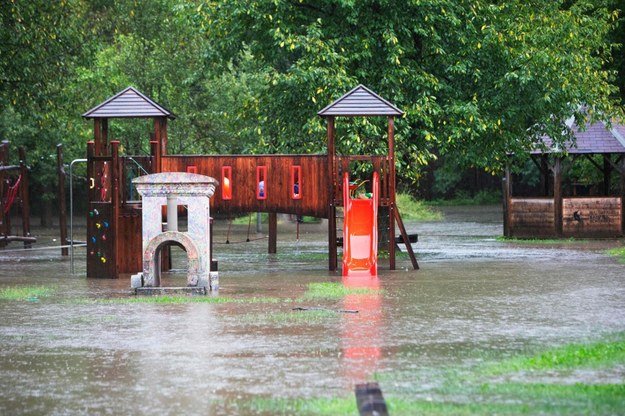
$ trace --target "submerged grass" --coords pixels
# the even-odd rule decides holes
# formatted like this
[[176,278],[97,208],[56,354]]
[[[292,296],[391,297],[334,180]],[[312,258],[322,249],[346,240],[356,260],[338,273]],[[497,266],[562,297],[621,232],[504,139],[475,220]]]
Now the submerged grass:
[[[607,415],[620,414],[625,407],[625,383],[601,382],[601,373],[622,372],[625,364],[625,333],[617,333],[607,339],[585,344],[578,343],[565,345],[530,355],[521,355],[495,362],[473,366],[467,369],[443,369],[438,372],[440,380],[433,380],[434,387],[425,390],[421,389],[415,394],[415,387],[405,388],[405,392],[397,394],[390,388],[385,394],[390,413],[394,415],[426,414],[431,415],[468,415],[499,414],[503,415],[534,414],[562,415],[577,414]],[[377,374],[383,390],[385,385],[411,383],[420,376],[410,371]],[[576,370],[583,374],[577,381],[573,378]]]
[[607,250],[607,254],[614,256],[618,258],[619,262],[624,263],[625,263],[625,247],[621,247],[619,248],[615,248]]
[[239,297],[217,296],[195,295],[160,295],[150,296],[130,295],[126,297],[117,297],[101,299],[74,299],[67,302],[70,303],[79,303],[86,304],[90,303],[127,304],[189,304],[193,303],[212,304],[222,304],[226,303],[245,304],[289,304],[293,302],[315,300],[339,300],[348,295],[361,294],[380,294],[383,290],[366,288],[349,288],[340,283],[325,283],[309,283],[308,288],[304,295],[297,299],[287,298],[265,297]]
[[96,303],[119,304],[188,304],[192,303],[213,304],[235,303],[242,304],[275,304],[289,300],[270,297],[243,297],[239,298],[215,296],[203,296],[198,295],[194,296],[177,295],[173,296],[165,296],[159,295],[157,296],[133,296],[114,298],[87,300],[78,300],[73,303]]
[[[601,382],[601,372],[623,369],[625,364],[625,333],[617,333],[606,339],[584,344],[569,344],[536,353],[467,366],[451,366],[426,370],[429,387],[423,385],[424,373],[422,368],[377,374],[373,377],[379,381],[391,415],[483,415],[487,414],[510,415],[612,415],[621,414],[625,408],[625,383]],[[331,399],[257,399],[240,405],[260,414],[357,415],[356,400],[354,396]],[[572,379],[575,370],[584,370],[578,380]],[[592,371],[598,375],[591,381],[585,380]]]
[[549,239],[529,238],[525,239],[512,237],[500,236],[496,237],[496,241],[508,243],[522,244],[541,245],[557,245],[568,244],[583,243],[587,243],[589,240],[576,239],[572,237],[568,238],[554,239]]
[[321,416],[326,415],[358,415],[355,398],[317,398],[277,399],[261,398],[253,399],[241,406],[257,414],[286,415],[317,415]]
[[19,301],[30,300],[37,300],[42,297],[48,297],[55,293],[55,289],[50,287],[36,286],[29,286],[19,287],[15,287],[9,287],[0,289],[0,299],[5,300]]
[[459,191],[452,199],[437,199],[428,201],[428,205],[439,206],[449,206],[480,205],[491,205],[500,204],[502,200],[502,196],[500,191],[493,191],[483,190],[472,196],[467,192]]
[[350,288],[345,286],[341,283],[327,282],[321,283],[308,283],[308,290],[297,300],[339,300],[348,295],[361,294],[365,295],[370,294],[378,294],[382,292],[381,290],[369,288]]
[[620,334],[621,340],[613,341],[603,341],[590,344],[571,344],[549,350],[532,356],[526,357],[522,356],[503,361],[492,366],[488,371],[493,374],[499,374],[522,371],[542,371],[564,369],[589,368],[606,367],[618,365],[625,365],[625,334]]
[[291,324],[304,323],[307,325],[322,324],[334,321],[340,317],[340,313],[338,311],[328,310],[294,310],[290,311],[272,313],[250,314],[243,317],[242,321],[246,323],[257,324]]

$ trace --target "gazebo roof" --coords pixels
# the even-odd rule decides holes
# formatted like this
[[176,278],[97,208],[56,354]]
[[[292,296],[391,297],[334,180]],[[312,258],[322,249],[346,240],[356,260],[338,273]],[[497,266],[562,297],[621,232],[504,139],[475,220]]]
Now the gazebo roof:
[[[567,120],[567,125],[572,131],[576,139],[575,145],[569,141],[565,144],[567,152],[571,154],[602,154],[625,153],[625,125],[617,122],[613,122],[610,128],[603,122],[588,123],[583,131],[571,120]],[[552,140],[549,138],[543,138],[545,144],[552,152],[558,149],[553,149]],[[540,150],[533,150],[531,154],[539,154],[544,152]]]
[[335,101],[318,112],[318,116],[402,116],[404,112],[363,85],[359,85]]
[[133,87],[128,87],[82,115],[87,118],[143,118],[162,117],[175,118],[174,114],[137,90]]

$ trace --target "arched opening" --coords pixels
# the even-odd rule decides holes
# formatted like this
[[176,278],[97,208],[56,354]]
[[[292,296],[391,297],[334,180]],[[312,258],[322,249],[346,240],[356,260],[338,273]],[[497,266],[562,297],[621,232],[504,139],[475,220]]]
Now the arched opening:
[[208,270],[200,270],[199,252],[193,241],[187,234],[174,231],[167,231],[158,235],[151,240],[143,253],[144,285],[150,287],[157,287],[161,286],[160,258],[163,248],[172,245],[176,245],[182,248],[186,252],[187,266],[187,286],[208,286]]
[[[188,271],[188,262],[186,248],[179,243],[169,241],[171,242],[165,242],[159,249],[161,260],[156,263],[161,265],[160,269],[160,278],[161,286],[168,287],[179,287],[186,286],[187,275]],[[185,232],[183,229],[181,232]]]

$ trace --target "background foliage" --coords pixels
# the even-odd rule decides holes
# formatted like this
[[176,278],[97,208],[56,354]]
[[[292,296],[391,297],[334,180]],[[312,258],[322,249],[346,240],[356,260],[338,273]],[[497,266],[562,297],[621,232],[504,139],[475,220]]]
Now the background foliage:
[[[0,9],[0,139],[10,141],[12,149],[24,145],[32,168],[35,199],[52,201],[55,178],[55,146],[63,143],[67,160],[84,157],[86,141],[92,138],[92,123],[82,120],[80,114],[131,84],[178,115],[170,125],[170,153],[325,153],[325,123],[315,113],[361,82],[407,112],[396,124],[398,176],[405,189],[442,189],[439,196],[460,185],[459,170],[473,168],[497,174],[511,151],[522,157],[543,133],[562,141],[563,121],[574,114],[581,122],[580,104],[590,104],[589,117],[606,119],[623,114],[620,99],[625,91],[625,62],[620,44],[625,39],[622,13],[625,0],[512,0],[504,2],[481,0],[153,0],[148,2],[128,0],[3,0]],[[342,119],[337,122],[338,152],[349,154],[379,153],[384,150],[385,119]],[[149,123],[111,122],[111,135],[120,141],[128,154],[148,154]]]

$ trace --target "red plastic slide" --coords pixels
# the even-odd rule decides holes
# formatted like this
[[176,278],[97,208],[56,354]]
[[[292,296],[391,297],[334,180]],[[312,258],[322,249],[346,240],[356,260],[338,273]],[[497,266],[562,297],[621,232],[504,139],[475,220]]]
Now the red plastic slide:
[[343,234],[343,276],[354,275],[362,275],[377,276],[377,257],[378,231],[377,227],[378,207],[379,180],[377,172],[373,173],[372,197],[367,199],[351,198],[350,191],[349,174],[345,172],[343,180],[344,219]]

